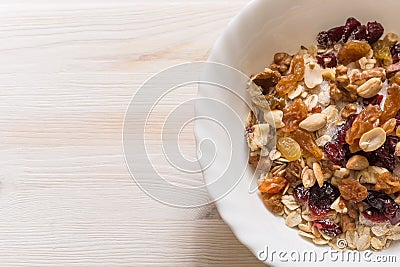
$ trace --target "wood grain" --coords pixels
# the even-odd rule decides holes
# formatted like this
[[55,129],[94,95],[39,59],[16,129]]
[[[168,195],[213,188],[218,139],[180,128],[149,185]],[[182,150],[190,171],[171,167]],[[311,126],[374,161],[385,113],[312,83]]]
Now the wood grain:
[[[89,266],[144,266],[262,266],[247,249],[237,241],[227,225],[221,220],[214,205],[193,209],[182,209],[166,206],[150,198],[137,187],[129,173],[124,161],[122,145],[122,130],[124,114],[132,97],[143,82],[153,74],[169,66],[179,63],[206,59],[212,45],[232,17],[245,5],[246,1],[179,1],[172,3],[161,1],[88,1],[83,4],[78,1],[17,1],[11,4],[0,4],[0,80],[0,91],[2,102],[0,106],[1,173],[0,178],[0,266]],[[166,111],[196,93],[192,91],[185,94],[177,94],[167,97],[152,120],[155,129],[161,124]],[[181,137],[185,153],[194,155],[195,143],[190,127]],[[173,170],[162,158],[158,147],[154,145],[150,150],[158,161],[155,167],[173,176]],[[149,138],[157,144],[159,136],[155,130]],[[202,180],[199,174],[195,180]]]

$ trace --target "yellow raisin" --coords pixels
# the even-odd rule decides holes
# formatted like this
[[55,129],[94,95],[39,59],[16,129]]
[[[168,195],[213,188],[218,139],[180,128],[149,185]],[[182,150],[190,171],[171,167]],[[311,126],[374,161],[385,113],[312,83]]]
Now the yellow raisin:
[[280,139],[279,137],[277,144],[277,148],[281,153],[283,157],[290,161],[295,161],[300,158],[301,154],[301,149],[299,145],[296,141],[291,138],[287,137],[281,137]]
[[284,115],[283,116],[282,121],[285,125],[281,130],[284,132],[291,132],[297,129],[301,121],[307,118],[308,110],[308,108],[306,104],[300,99],[296,99],[291,105],[284,109],[283,110]]
[[321,149],[316,144],[314,139],[310,133],[306,131],[300,129],[296,129],[292,134],[291,132],[291,137],[299,144],[302,149],[318,160],[322,159],[323,153]]
[[369,44],[363,41],[351,40],[344,44],[343,46],[339,51],[337,57],[340,63],[344,65],[348,65],[349,63],[354,62],[360,59],[366,55],[367,55],[371,48]]
[[400,108],[400,88],[397,84],[393,84],[387,91],[388,91],[388,95],[385,101],[383,110],[382,114],[380,118],[381,123],[385,123],[388,120],[395,117]]
[[345,140],[349,145],[353,145],[363,134],[373,129],[379,121],[378,120],[382,113],[381,109],[376,105],[372,105],[370,104],[358,114],[353,123],[350,129],[346,132],[346,136]]

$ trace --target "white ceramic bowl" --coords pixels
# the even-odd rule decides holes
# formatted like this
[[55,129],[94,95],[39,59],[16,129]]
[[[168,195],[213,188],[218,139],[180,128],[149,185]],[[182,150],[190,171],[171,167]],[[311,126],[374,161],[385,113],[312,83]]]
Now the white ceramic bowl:
[[[400,3],[394,0],[384,0],[380,1],[370,0],[338,0],[332,1],[310,0],[295,1],[285,0],[276,1],[272,0],[254,0],[244,8],[242,12],[231,22],[212,50],[210,61],[223,63],[233,67],[248,75],[261,71],[270,63],[275,52],[284,51],[295,53],[301,45],[307,46],[315,42],[315,36],[320,31],[338,25],[342,25],[348,17],[353,16],[363,22],[376,20],[383,24],[386,32],[395,32],[400,33],[400,17],[398,13]],[[256,255],[266,247],[271,250],[290,252],[295,249],[301,253],[306,250],[315,250],[320,256],[328,247],[318,247],[298,236],[296,230],[286,227],[282,217],[277,217],[268,212],[257,194],[250,194],[248,189],[253,170],[247,169],[243,177],[234,189],[221,199],[217,201],[217,207],[222,217],[229,225],[240,241],[248,247]],[[199,91],[199,97],[217,98],[233,108],[244,121],[248,111],[244,103],[230,97],[229,93],[220,92],[216,94],[200,86]],[[224,141],[227,137],[222,136],[221,131],[200,120],[195,122],[195,134],[198,142],[204,139],[211,139],[217,144]],[[240,151],[234,151],[231,157],[233,172],[240,173],[244,170],[237,168],[247,161],[248,151],[244,138],[240,138]],[[203,172],[205,181],[212,182],[216,174],[222,172],[225,167],[220,162],[216,161]],[[196,105],[196,116],[213,113],[217,114],[221,112],[218,108]],[[375,255],[398,255],[400,247],[395,244],[391,248]],[[315,264],[331,265],[339,263],[326,258],[323,263],[314,263],[302,262],[301,265],[308,266]],[[209,191],[211,198],[216,199],[220,197],[220,192],[214,188]],[[284,265],[275,254],[274,262],[267,261],[270,265],[277,266]],[[360,263],[339,261],[341,265],[362,265],[366,262]],[[202,153],[214,153],[213,150],[203,149]],[[217,151],[228,157],[229,151]],[[243,86],[234,90],[246,90]],[[239,130],[238,134],[243,136],[243,131]]]

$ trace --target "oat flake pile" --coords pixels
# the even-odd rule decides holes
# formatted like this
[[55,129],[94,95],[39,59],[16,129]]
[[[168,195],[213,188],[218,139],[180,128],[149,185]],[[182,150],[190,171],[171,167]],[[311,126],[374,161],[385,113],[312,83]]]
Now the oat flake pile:
[[[269,104],[271,110],[264,113],[266,123],[260,123],[252,112],[246,123],[246,135],[250,150],[249,163],[255,167],[260,164],[267,164],[271,166],[269,173],[261,175],[258,186],[268,210],[275,214],[283,216],[288,227],[298,227],[298,234],[320,245],[329,245],[337,249],[337,239],[345,239],[349,249],[364,250],[368,249],[381,250],[390,246],[393,241],[400,240],[400,104],[400,47],[398,34],[392,33],[384,34],[384,27],[379,22],[369,22],[364,26],[356,18],[349,18],[344,25],[317,34],[317,44],[306,48],[302,46],[296,55],[291,55],[282,52],[275,54],[272,64],[261,73],[251,77],[258,90]],[[267,135],[272,124],[276,127],[277,136],[276,149],[268,152],[267,157],[261,157],[263,147],[268,141]]]

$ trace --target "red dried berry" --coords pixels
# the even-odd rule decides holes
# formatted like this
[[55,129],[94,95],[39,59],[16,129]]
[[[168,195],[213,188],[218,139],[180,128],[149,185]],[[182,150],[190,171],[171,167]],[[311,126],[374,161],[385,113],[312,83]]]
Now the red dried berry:
[[368,104],[376,105],[380,105],[383,99],[383,95],[378,94],[370,98],[366,98],[364,99],[364,103],[367,107]]
[[342,232],[342,230],[340,226],[329,220],[317,220],[313,222],[315,226],[325,234],[329,236],[333,236],[334,237],[340,235]]
[[340,41],[342,38],[344,31],[344,26],[340,26],[329,29],[328,31],[321,31],[317,36],[317,41],[320,45],[328,47],[333,45]]
[[322,216],[327,214],[331,210],[331,206],[336,199],[340,196],[340,192],[338,188],[327,182],[325,182],[321,188],[317,183],[312,187],[310,188],[309,193],[309,197],[308,202],[311,213],[316,216]]
[[388,220],[384,214],[377,209],[372,207],[369,208],[362,212],[362,215],[367,219],[371,221],[379,223],[380,222],[384,222]]
[[393,225],[397,224],[400,220],[400,208],[398,204],[388,195],[384,193],[372,190],[368,190],[368,196],[364,201],[372,207],[376,209],[384,215],[391,223]]
[[329,160],[333,163],[340,166],[344,166],[346,162],[346,152],[342,147],[337,144],[339,143],[331,142],[327,142],[324,146],[324,151]]
[[390,171],[393,172],[393,171],[395,167],[396,160],[394,155],[395,149],[396,146],[399,141],[399,137],[390,135],[386,137],[386,140],[383,146],[374,151],[366,153],[363,153],[368,159],[371,165],[375,165],[379,166],[384,167]]
[[358,20],[353,17],[349,17],[351,18],[348,18],[345,24],[344,29],[343,38],[344,42],[348,42],[347,41],[351,35],[357,28],[361,26],[361,24]]
[[332,68],[337,66],[337,59],[335,54],[333,53],[329,53],[322,55],[318,55],[316,56],[318,64],[325,68]]
[[309,197],[309,189],[305,188],[303,184],[299,184],[294,190],[294,196],[297,202],[302,203],[304,203],[308,201]]
[[382,35],[383,35],[384,31],[384,30],[383,26],[379,23],[375,21],[373,22],[368,22],[366,28],[366,39],[370,45],[371,44],[372,44],[379,40]]
[[366,26],[364,25],[359,26],[355,31],[353,31],[350,37],[350,39],[355,40],[366,40]]

